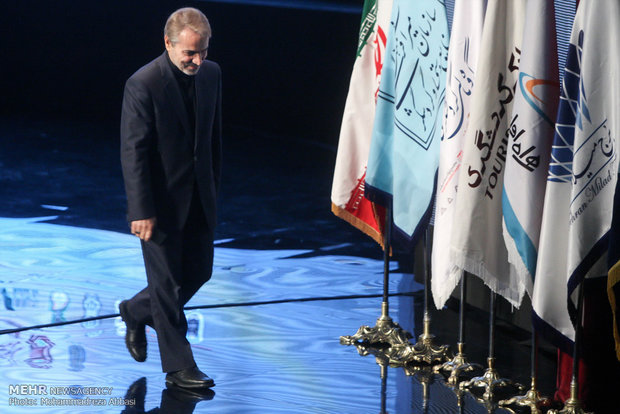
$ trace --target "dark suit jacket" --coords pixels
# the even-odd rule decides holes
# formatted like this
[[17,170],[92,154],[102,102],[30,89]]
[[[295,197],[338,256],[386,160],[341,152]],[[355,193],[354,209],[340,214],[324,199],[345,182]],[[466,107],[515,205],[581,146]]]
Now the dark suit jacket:
[[215,62],[204,61],[195,77],[196,99],[196,117],[195,138],[183,101],[180,90],[165,53],[144,66],[129,78],[125,86],[121,118],[121,159],[128,204],[127,221],[157,217],[159,227],[165,230],[180,230],[187,218],[196,183],[209,228],[213,232],[216,220],[216,198],[219,188],[221,169],[221,70]]

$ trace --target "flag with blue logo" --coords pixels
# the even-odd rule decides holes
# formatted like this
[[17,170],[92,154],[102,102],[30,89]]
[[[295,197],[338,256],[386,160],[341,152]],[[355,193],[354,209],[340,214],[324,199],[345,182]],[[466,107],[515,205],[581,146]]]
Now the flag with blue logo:
[[514,266],[518,277],[526,286],[526,290],[531,294],[535,272],[542,214],[549,160],[560,91],[559,84],[557,47],[554,3],[546,0],[528,0],[520,62],[520,66],[514,108],[507,132],[508,140],[502,203],[503,209],[503,232],[509,260]]
[[460,280],[462,273],[461,269],[451,267],[448,248],[452,234],[454,222],[458,215],[455,209],[459,176],[461,172],[462,150],[470,119],[471,101],[487,0],[457,0],[455,4],[448,59],[446,90],[441,140],[439,154],[439,162],[435,204],[436,202],[433,237],[431,290],[436,308],[441,309]]
[[378,98],[367,170],[365,194],[374,202],[392,207],[394,229],[393,236],[401,246],[410,250],[430,217],[437,169],[449,41],[447,18],[444,2],[439,0],[394,0],[384,65]]
[[617,155],[620,115],[620,51],[618,47],[620,14],[620,4],[616,1],[581,1],[576,14],[568,51],[549,167],[532,303],[538,330],[567,351],[571,348],[574,332],[571,316],[576,308],[576,300],[580,283],[586,278],[607,276],[607,251],[611,226],[618,167]]

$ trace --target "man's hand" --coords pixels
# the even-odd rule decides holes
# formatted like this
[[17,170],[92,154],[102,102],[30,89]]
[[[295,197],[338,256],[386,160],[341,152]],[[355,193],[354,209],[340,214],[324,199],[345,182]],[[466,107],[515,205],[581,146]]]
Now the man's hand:
[[131,229],[131,233],[135,235],[147,243],[151,238],[156,225],[156,217],[145,219],[132,221],[130,225]]

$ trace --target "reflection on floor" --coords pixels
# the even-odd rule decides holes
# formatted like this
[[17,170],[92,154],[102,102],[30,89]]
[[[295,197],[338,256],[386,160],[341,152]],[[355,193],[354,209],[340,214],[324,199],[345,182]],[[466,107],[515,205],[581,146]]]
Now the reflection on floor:
[[[189,337],[200,367],[217,381],[213,396],[197,405],[180,403],[178,394],[166,390],[153,330],[148,332],[149,359],[141,364],[133,361],[124,347],[124,326],[116,316],[118,303],[144,286],[145,277],[137,239],[127,233],[115,127],[59,122],[41,123],[0,120],[0,330],[33,328],[0,335],[0,413],[122,413],[156,412],[265,413],[484,413],[489,411],[468,393],[462,395],[459,409],[456,395],[439,376],[410,375],[401,368],[380,367],[373,356],[360,356],[355,347],[339,345],[339,336],[354,334],[361,325],[374,325],[380,314],[383,266],[380,249],[372,241],[329,213],[329,192],[335,152],[308,142],[261,136],[258,140],[252,131],[237,131],[226,145],[222,193],[213,279],[188,303]],[[416,338],[421,334],[422,302],[421,286],[394,263],[390,283],[390,315]],[[529,337],[500,322],[497,334],[497,366],[499,373],[529,386]],[[488,331],[486,315],[471,313],[468,319],[466,352],[470,360],[481,363],[486,359]],[[458,313],[452,307],[432,313],[431,331],[438,342],[455,347],[458,329]],[[555,361],[547,355],[540,355],[540,390],[547,394],[553,391]],[[124,399],[136,398],[137,406],[124,406]],[[94,406],[101,398],[107,406]]]
[[[371,323],[377,318],[380,300],[382,265],[381,261],[353,257],[325,255],[310,257],[304,250],[256,251],[217,247],[213,279],[189,302],[188,307],[208,306],[186,312],[190,327],[188,335],[200,366],[216,380],[214,399],[198,404],[211,412],[355,413],[384,411],[392,413],[422,412],[424,403],[428,412],[449,412],[457,409],[456,395],[437,377],[431,377],[427,391],[419,376],[409,376],[401,369],[390,369],[381,379],[381,369],[371,357],[360,358],[353,347],[339,346],[339,336],[354,333],[362,322]],[[0,328],[9,329],[116,314],[119,301],[141,288],[145,279],[137,242],[134,237],[116,232],[71,227],[47,223],[51,217],[30,219],[0,219],[1,289],[4,301]],[[146,381],[145,410],[169,404],[161,401],[164,384],[154,332],[148,332],[150,358],[143,364],[135,363],[123,348],[124,325],[118,317],[0,335],[0,361],[5,373],[0,385],[0,404],[14,412],[31,412],[34,407],[20,407],[18,400],[30,398],[42,413],[68,412],[61,399],[96,399],[91,395],[65,395],[62,387],[95,387],[103,392],[108,405],[104,412],[120,412],[125,408],[118,405],[134,382]],[[391,312],[407,330],[415,331],[413,316],[415,296],[392,297]],[[421,288],[409,275],[393,273],[391,292],[419,292]],[[19,395],[13,386],[45,385],[42,395]],[[463,412],[486,412],[467,393],[463,398]],[[374,295],[378,297],[342,299],[350,295]],[[432,398],[425,403],[422,397],[424,393]],[[310,301],[296,301],[304,298],[315,298]]]

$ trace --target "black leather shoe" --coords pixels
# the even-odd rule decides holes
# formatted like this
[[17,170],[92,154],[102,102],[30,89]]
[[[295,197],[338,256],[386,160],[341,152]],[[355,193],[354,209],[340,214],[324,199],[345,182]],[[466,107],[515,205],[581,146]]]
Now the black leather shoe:
[[213,380],[194,366],[195,367],[169,373],[166,376],[166,386],[175,386],[183,388],[206,388],[213,387],[215,384]]
[[126,323],[126,327],[125,344],[131,356],[138,362],[145,362],[147,355],[147,343],[145,331],[145,325],[140,325],[132,319],[127,310],[127,301],[122,301],[119,305],[119,309],[122,320]]

